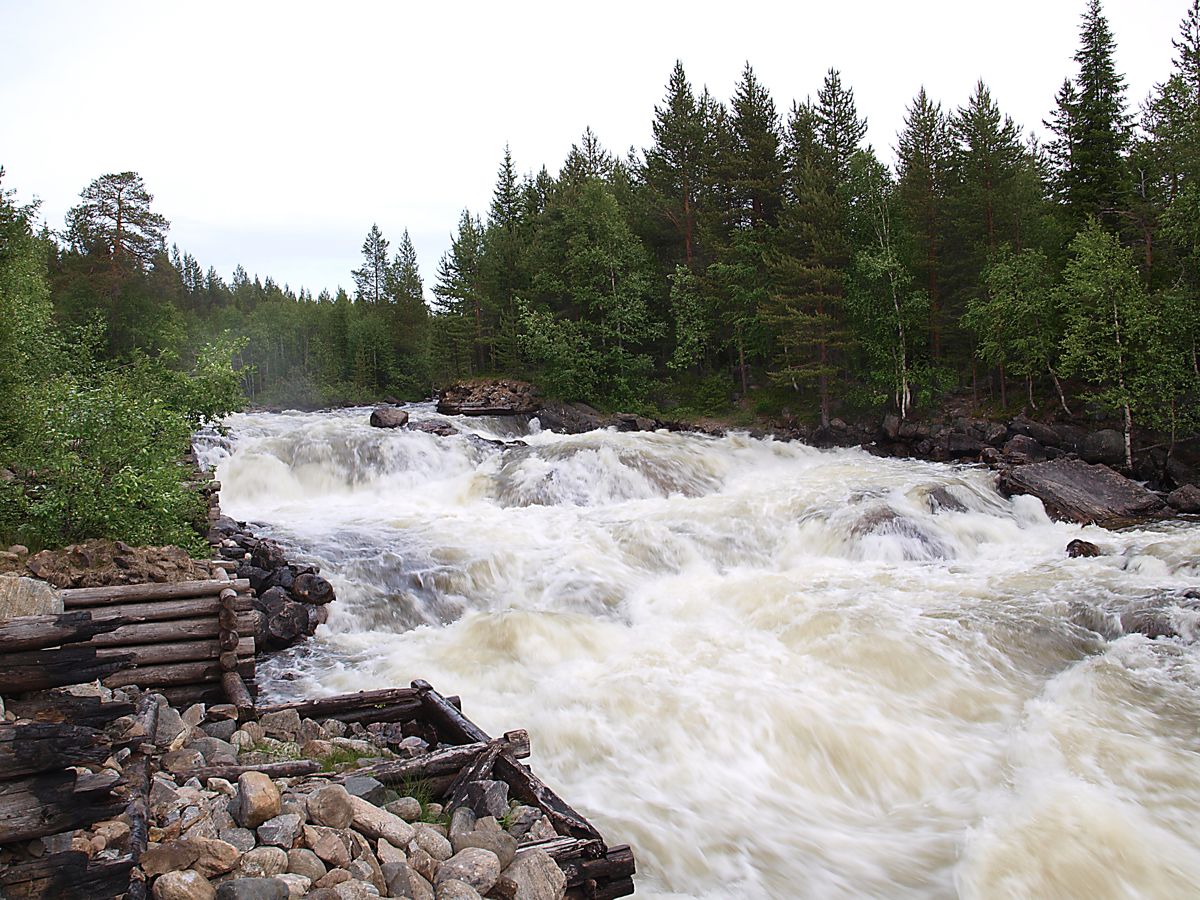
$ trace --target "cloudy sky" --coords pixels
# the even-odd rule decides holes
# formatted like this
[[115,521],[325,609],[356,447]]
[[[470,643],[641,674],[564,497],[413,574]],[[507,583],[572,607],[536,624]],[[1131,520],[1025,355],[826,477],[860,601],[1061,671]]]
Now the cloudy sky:
[[[557,167],[587,125],[616,153],[649,145],[652,115],[677,57],[695,86],[727,100],[747,59],[784,113],[794,99],[815,94],[828,67],[838,67],[869,121],[869,139],[889,161],[906,106],[921,85],[948,109],[963,104],[978,77],[985,78],[1002,109],[1027,129],[1040,129],[1063,78],[1072,73],[1083,0],[848,0],[844,2],[601,3],[465,2],[456,3],[278,2],[141,2],[0,0],[0,161],[20,199],[41,198],[44,219],[55,229],[88,181],[106,172],[137,170],[155,197],[155,208],[173,223],[169,239],[227,277],[239,262],[250,272],[315,291],[350,284],[363,238],[373,221],[395,245],[405,227],[416,245],[428,291],[462,208],[485,213],[505,143],[521,172]],[[1134,106],[1167,74],[1186,0],[1106,0],[1106,9]]]

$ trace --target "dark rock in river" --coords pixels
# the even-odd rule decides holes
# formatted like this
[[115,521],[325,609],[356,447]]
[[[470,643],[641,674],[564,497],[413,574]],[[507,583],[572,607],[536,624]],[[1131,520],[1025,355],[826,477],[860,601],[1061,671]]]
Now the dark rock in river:
[[392,429],[402,427],[408,423],[410,415],[404,410],[388,406],[381,406],[374,409],[371,413],[369,423],[372,427]]
[[1097,557],[1101,555],[1099,547],[1093,543],[1079,539],[1074,539],[1067,544],[1066,549],[1067,556],[1071,558],[1080,558]]
[[1166,501],[1171,507],[1179,512],[1192,514],[1200,513],[1200,488],[1193,484],[1185,484],[1169,494]]
[[1125,462],[1125,448],[1124,437],[1122,433],[1111,429],[1105,429],[1089,434],[1082,442],[1079,449],[1080,458],[1089,463],[1098,463],[1115,467],[1123,467]]
[[1103,465],[1090,465],[1078,460],[1060,459],[1017,467],[1001,474],[998,487],[1005,495],[1030,494],[1042,500],[1048,514],[1053,518],[1080,523],[1114,527],[1150,518],[1160,518],[1171,514],[1158,496]]
[[536,388],[527,382],[503,379],[489,381],[458,383],[445,388],[438,394],[437,411],[444,415],[462,415],[469,416],[534,414],[542,404]]
[[1022,434],[1016,434],[1004,446],[1002,451],[1006,462],[1015,465],[1023,465],[1043,461],[1048,457],[1044,446],[1033,438]]
[[566,434],[579,434],[607,426],[609,423],[601,413],[588,405],[581,403],[568,404],[555,401],[544,405],[535,412],[543,429]]
[[441,437],[448,437],[459,433],[457,429],[451,424],[444,422],[440,422],[426,421],[412,426],[413,430],[419,431]]

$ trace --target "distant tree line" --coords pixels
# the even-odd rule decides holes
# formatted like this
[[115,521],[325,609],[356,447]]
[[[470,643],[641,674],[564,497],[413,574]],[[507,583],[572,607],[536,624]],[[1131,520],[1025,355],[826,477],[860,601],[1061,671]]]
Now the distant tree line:
[[867,126],[841,73],[830,69],[817,93],[782,112],[748,63],[728,103],[693,87],[679,62],[653,115],[653,146],[616,157],[587,129],[559,171],[522,175],[506,149],[487,214],[462,213],[427,302],[412,243],[404,232],[394,253],[376,225],[367,233],[353,290],[316,296],[236,271],[231,284],[164,242],[166,221],[152,212],[142,180],[132,173],[103,176],[86,189],[60,240],[44,240],[55,321],[78,330],[102,324],[103,355],[118,360],[135,351],[191,362],[191,349],[229,333],[243,339],[237,358],[247,396],[261,404],[314,406],[424,396],[447,380],[489,374],[525,374],[561,398],[678,415],[718,413],[736,398],[756,413],[790,412],[826,426],[834,416],[890,407],[903,416],[963,390],[996,407],[1088,407],[1173,434],[1196,431],[1200,292],[1200,0],[1190,0],[1177,38],[1171,69],[1134,114],[1114,61],[1115,41],[1098,0],[1087,0],[1073,72],[1064,81],[1045,123],[1053,139],[1042,145],[1007,116],[982,80],[960,108],[945,109],[921,89],[908,108],[890,168],[865,141]]

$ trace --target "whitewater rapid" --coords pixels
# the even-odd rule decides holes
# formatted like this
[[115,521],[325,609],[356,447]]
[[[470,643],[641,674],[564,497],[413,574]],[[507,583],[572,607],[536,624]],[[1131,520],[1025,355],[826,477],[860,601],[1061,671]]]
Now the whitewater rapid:
[[[201,440],[201,456],[216,467],[224,513],[251,522],[331,578],[339,599],[315,639],[265,665],[264,686],[281,694],[320,694],[429,681],[443,693],[462,695],[464,712],[490,733],[528,728],[535,770],[614,842],[635,847],[639,896],[704,898],[1193,897],[1200,892],[1200,663],[1195,644],[1121,634],[1115,615],[1131,600],[1200,585],[1200,528],[1177,523],[1120,532],[1050,522],[1036,499],[998,496],[990,472],[745,437],[603,431],[563,437],[506,420],[442,418],[428,404],[409,407],[413,422],[448,423],[464,432],[450,437],[367,426],[368,410],[231,416],[229,441]],[[1076,536],[1099,544],[1103,557],[1069,560],[1063,549]],[[1176,611],[1179,626],[1195,630],[1195,613]]]

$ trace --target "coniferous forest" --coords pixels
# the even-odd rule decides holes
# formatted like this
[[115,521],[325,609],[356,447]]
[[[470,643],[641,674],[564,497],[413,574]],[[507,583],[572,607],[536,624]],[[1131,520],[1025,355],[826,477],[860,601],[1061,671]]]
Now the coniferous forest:
[[556,398],[680,418],[710,415],[789,416],[821,426],[838,416],[918,415],[964,395],[986,410],[1089,411],[1177,437],[1196,433],[1200,363],[1200,0],[1189,2],[1159,83],[1145,99],[1128,97],[1100,0],[1088,0],[1076,52],[1038,140],[980,80],[962,106],[948,107],[918,88],[894,143],[894,167],[869,145],[852,87],[833,69],[802,99],[783,105],[748,64],[727,100],[695,85],[677,62],[653,113],[652,146],[619,154],[586,129],[556,174],[503,152],[489,209],[464,210],[432,282],[422,278],[408,234],[386,236],[369,224],[351,289],[315,295],[237,269],[230,281],[168,241],[169,223],[137,173],[104,174],[87,186],[59,230],[37,229],[37,210],[0,197],[0,404],[0,463],[10,475],[0,487],[15,511],[0,529],[32,528],[35,542],[115,531],[84,499],[88,481],[55,493],[53,467],[76,470],[89,440],[107,476],[128,470],[131,496],[148,489],[125,454],[159,452],[154,441],[109,435],[112,403],[124,409],[126,431],[183,435],[198,422],[237,407],[239,390],[254,404],[309,407],[421,397],[454,379],[495,374],[526,376]]

